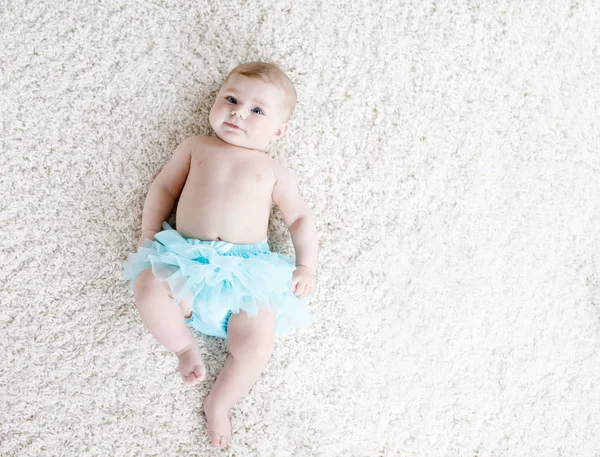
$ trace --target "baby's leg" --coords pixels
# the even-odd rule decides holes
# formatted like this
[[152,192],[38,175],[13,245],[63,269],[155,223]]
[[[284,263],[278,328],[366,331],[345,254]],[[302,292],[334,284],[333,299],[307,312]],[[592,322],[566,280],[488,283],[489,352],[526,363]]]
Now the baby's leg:
[[274,348],[275,330],[275,314],[266,308],[261,308],[258,315],[250,318],[246,312],[242,311],[238,314],[232,314],[228,323],[228,342],[230,354],[210,393],[205,398],[203,403],[207,421],[207,429],[212,445],[223,447],[229,444],[231,432],[231,424],[228,417],[228,411],[234,404],[246,395],[257,380],[272,354]]
[[134,293],[136,305],[143,322],[154,337],[168,349],[175,353],[179,359],[179,368],[185,385],[193,385],[205,378],[205,370],[196,341],[185,321],[184,315],[191,315],[191,311],[185,303],[180,307],[170,293],[169,285],[156,279],[152,273],[151,268],[146,268],[136,279],[134,285]]

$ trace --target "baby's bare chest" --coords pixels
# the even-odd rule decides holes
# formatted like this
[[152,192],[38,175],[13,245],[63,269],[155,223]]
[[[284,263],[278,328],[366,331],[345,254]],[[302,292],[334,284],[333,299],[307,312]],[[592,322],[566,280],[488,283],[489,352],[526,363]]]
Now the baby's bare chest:
[[208,191],[212,192],[219,191],[224,195],[255,196],[260,195],[271,196],[274,184],[274,168],[269,158],[257,156],[247,157],[242,155],[214,152],[192,154],[189,173],[186,186],[191,185],[197,192]]

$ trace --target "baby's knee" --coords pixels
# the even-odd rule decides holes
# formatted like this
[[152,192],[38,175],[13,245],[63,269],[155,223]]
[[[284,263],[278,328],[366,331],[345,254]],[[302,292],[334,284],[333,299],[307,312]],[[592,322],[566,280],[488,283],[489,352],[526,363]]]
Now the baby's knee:
[[242,361],[247,361],[252,360],[257,362],[266,363],[270,358],[273,352],[274,346],[274,342],[264,339],[258,339],[256,340],[247,340],[239,342],[235,345],[230,345],[229,350],[234,359]]
[[229,350],[231,354],[235,359],[242,360],[255,360],[265,362],[269,359],[273,352],[274,348],[275,333],[274,326],[269,322],[257,322],[252,326],[239,329],[234,326],[229,328],[228,334]]

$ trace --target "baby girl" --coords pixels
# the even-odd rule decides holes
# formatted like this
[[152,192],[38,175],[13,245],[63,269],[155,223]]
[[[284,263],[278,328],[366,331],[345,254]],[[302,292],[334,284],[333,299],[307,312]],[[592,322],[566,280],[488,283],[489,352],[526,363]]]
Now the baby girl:
[[[294,175],[264,152],[265,147],[283,136],[296,103],[296,90],[287,76],[275,65],[262,62],[249,62],[233,69],[220,88],[208,117],[215,136],[192,136],[181,143],[151,185],[143,208],[142,231],[136,254],[130,254],[124,266],[124,277],[130,281],[138,311],[146,327],[159,342],[177,355],[183,383],[192,386],[204,379],[206,372],[192,329],[210,336],[226,338],[230,354],[211,391],[203,400],[209,438],[213,446],[224,447],[230,443],[231,427],[228,412],[254,385],[272,354],[275,337],[310,323],[311,319],[307,306],[315,289],[318,244],[316,227],[307,204],[300,196]],[[295,250],[295,262],[291,257],[270,251],[267,241],[268,220],[273,205],[277,205],[289,230]],[[166,222],[177,200],[176,231]]]

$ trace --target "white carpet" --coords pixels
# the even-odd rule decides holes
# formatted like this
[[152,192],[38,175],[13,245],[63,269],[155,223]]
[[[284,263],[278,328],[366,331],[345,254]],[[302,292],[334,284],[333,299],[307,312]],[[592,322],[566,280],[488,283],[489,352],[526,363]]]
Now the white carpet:
[[[0,4],[1,224],[0,329],[0,456],[422,456],[600,456],[600,232],[600,6],[596,1],[478,2],[389,2],[238,1],[131,1],[29,2],[14,0]],[[185,388],[179,376],[175,357],[159,345],[143,327],[126,283],[120,280],[121,265],[138,240],[144,198],[152,180],[178,143],[191,134],[209,134],[208,112],[221,79],[239,62],[273,58],[288,72],[300,95],[289,136],[269,152],[293,171],[317,221],[320,238],[320,283],[312,307],[315,324],[279,341],[262,379],[232,413],[235,436],[230,450],[211,451],[205,438],[201,402],[226,358],[224,341],[197,335],[210,375],[200,388]],[[293,254],[291,240],[277,211],[270,226],[271,248]]]

